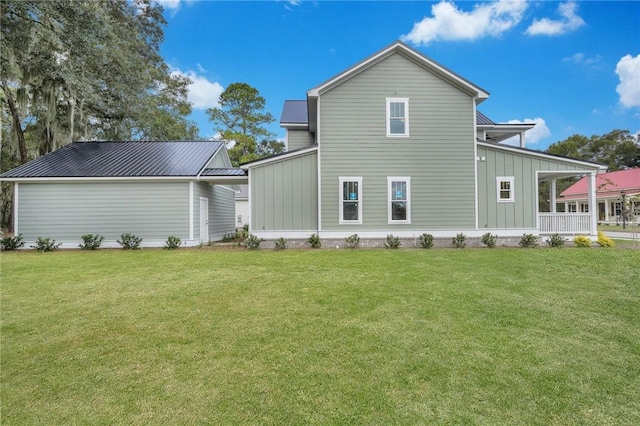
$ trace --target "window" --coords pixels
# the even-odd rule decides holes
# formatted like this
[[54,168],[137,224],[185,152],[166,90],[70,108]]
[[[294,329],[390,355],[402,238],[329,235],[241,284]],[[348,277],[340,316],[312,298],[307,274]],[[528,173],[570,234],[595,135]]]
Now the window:
[[514,177],[497,177],[497,202],[514,202]]
[[577,207],[575,203],[571,203],[569,204],[568,205],[568,209],[567,211],[571,213],[576,213],[577,211]]
[[339,183],[340,203],[339,208],[340,212],[339,221],[340,224],[362,224],[362,177],[339,177]]
[[388,223],[411,223],[410,208],[410,177],[388,177]]
[[386,113],[387,117],[386,124],[387,137],[409,137],[409,98],[386,98]]

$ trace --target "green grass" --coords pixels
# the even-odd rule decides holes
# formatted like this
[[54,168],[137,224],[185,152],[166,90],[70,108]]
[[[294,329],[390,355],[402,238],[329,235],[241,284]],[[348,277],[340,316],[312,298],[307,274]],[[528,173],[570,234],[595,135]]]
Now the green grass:
[[332,250],[241,251],[208,249],[30,253],[1,254],[1,376],[2,424],[385,424],[528,424],[551,425],[589,424],[640,425],[640,251],[620,249],[540,249]]

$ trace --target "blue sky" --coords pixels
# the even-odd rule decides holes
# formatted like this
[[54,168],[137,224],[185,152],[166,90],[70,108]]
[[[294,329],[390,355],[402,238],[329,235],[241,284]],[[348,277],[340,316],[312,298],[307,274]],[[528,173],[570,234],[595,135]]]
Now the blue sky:
[[277,123],[285,99],[304,99],[308,90],[394,42],[400,40],[490,92],[490,98],[479,106],[480,110],[496,122],[505,123],[537,122],[536,128],[527,133],[527,147],[542,149],[573,134],[600,135],[615,129],[626,129],[634,133],[640,132],[640,2],[634,1],[410,1],[406,2],[372,1],[218,1],[162,0],[168,22],[161,51],[173,71],[187,75],[193,80],[188,97],[195,108],[191,118],[199,125],[201,136],[210,137],[216,133],[204,110],[216,105],[219,94],[232,82],[245,82],[255,87],[266,100],[266,109],[277,119],[270,129],[283,139],[284,131]]

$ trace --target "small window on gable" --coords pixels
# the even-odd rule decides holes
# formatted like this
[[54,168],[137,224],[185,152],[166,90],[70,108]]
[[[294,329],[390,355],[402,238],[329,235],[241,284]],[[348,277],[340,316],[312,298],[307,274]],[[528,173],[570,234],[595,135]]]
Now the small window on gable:
[[409,137],[409,98],[386,98],[386,127],[387,137]]
[[514,177],[497,177],[497,202],[515,202],[514,191]]
[[388,177],[388,224],[399,223],[411,223],[410,204],[410,177]]
[[339,210],[339,224],[362,224],[362,177],[339,177],[339,184],[340,201]]

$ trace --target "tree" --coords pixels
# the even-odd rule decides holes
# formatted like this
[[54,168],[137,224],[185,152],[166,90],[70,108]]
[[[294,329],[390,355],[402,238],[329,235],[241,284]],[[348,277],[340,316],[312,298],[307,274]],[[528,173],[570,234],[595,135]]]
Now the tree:
[[[178,139],[196,139],[198,132],[197,127],[186,119],[192,110],[187,98],[189,79],[171,74],[160,53],[164,22],[162,7],[152,0],[76,0],[0,0],[0,101],[2,105],[2,123],[1,172],[51,151],[75,140]],[[3,185],[2,226],[7,226],[7,203],[9,189]]]
[[283,152],[284,144],[269,139],[276,135],[269,131],[264,126],[273,122],[274,118],[270,113],[264,112],[265,104],[265,99],[259,94],[258,90],[246,83],[233,83],[226,88],[219,98],[219,107],[207,109],[208,119],[214,123],[216,131],[220,133],[221,137],[230,142],[228,147],[231,160],[235,167],[241,163]]
[[589,138],[582,135],[573,135],[562,141],[552,144],[546,151],[552,154],[560,155],[606,164],[611,172],[612,171],[629,168],[640,167],[640,144],[639,135],[633,135],[627,130],[614,130],[602,136],[593,135]]

